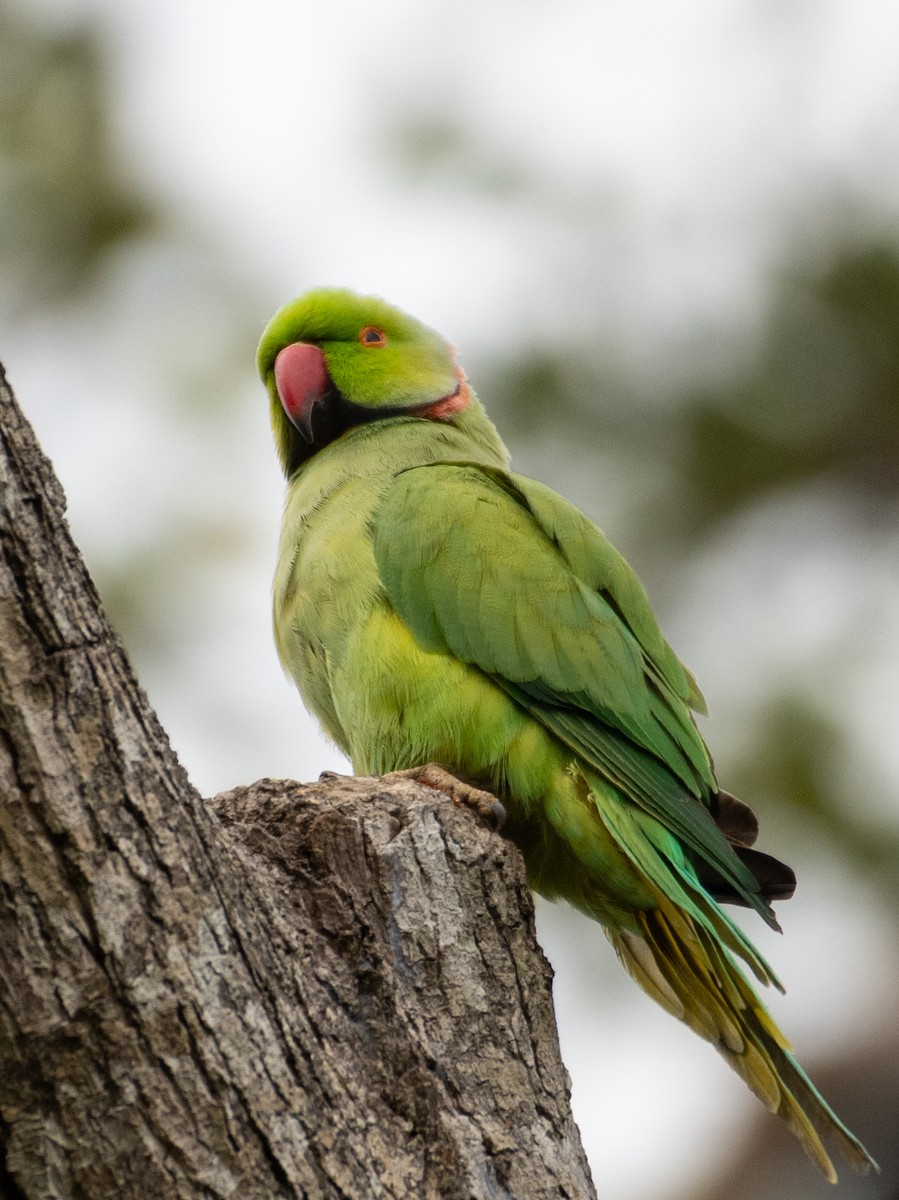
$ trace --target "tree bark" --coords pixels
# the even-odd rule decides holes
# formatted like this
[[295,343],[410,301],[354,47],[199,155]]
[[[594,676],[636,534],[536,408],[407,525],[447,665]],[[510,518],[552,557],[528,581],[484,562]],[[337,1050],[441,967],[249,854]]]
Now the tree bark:
[[413,783],[331,777],[310,785],[268,780],[205,801],[192,788],[129,665],[65,525],[62,493],[0,371],[0,1200],[124,1197],[356,1198],[588,1198],[594,1195],[569,1100],[553,1017],[549,968],[537,945],[522,860],[513,846],[440,795]]

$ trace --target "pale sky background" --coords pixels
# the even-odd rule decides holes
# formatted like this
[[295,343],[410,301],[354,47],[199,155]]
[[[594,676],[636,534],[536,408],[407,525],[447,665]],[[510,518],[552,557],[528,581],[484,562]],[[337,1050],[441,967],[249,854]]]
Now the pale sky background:
[[[612,341],[630,371],[656,374],[662,404],[674,379],[716,374],[728,347],[754,329],[765,287],[789,243],[813,247],[830,219],[895,228],[899,211],[899,7],[882,0],[634,0],[520,0],[291,3],[286,0],[30,0],[53,23],[91,12],[102,29],[111,63],[116,131],[131,171],[166,205],[178,229],[165,245],[124,251],[96,282],[90,304],[25,319],[6,313],[0,355],[67,492],[73,532],[97,575],[123,555],[154,560],[153,621],[129,646],[142,680],[194,782],[205,795],[263,775],[307,777],[346,765],[320,738],[277,665],[270,637],[269,597],[282,491],[253,360],[256,337],[277,305],[319,282],[378,292],[440,329],[457,344],[477,388],[479,360],[560,339]],[[895,598],[899,541],[859,540],[849,511],[843,528],[815,528],[815,496],[778,542],[762,509],[710,546],[697,575],[666,596],[665,631],[702,682],[714,716],[704,728],[718,754],[735,745],[771,675],[806,677],[855,624],[871,631],[845,699],[857,701],[858,737],[880,757],[895,820],[899,626]],[[615,966],[600,929],[562,909],[540,906],[540,936],[556,969],[555,998],[576,1113],[601,1200],[665,1197],[715,1172],[707,1148],[727,1141],[757,1103],[710,1049],[646,1000]],[[891,1009],[899,965],[882,949],[864,891],[849,883],[836,865],[807,879],[783,916],[785,940],[749,926],[789,989],[771,1003],[807,1065],[833,1040],[861,1044],[878,1008]],[[418,172],[398,161],[393,127],[425,118],[436,127],[462,126],[473,140]],[[218,373],[239,396],[218,409],[214,390],[201,410],[178,407],[194,376],[207,382]],[[596,517],[628,554],[622,510],[609,486]],[[210,527],[210,558],[177,552],[177,528]],[[845,580],[878,573],[879,604],[847,588]],[[543,480],[565,492],[566,466],[550,460]],[[537,182],[524,196],[503,184],[524,172]],[[255,327],[246,325],[246,295],[256,296]],[[162,530],[172,556],[157,556]]]

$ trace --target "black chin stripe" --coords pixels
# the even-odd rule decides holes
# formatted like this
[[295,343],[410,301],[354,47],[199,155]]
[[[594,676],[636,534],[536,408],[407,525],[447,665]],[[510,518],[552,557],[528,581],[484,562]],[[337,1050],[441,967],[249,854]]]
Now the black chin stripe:
[[315,405],[311,417],[312,443],[305,442],[298,430],[293,429],[292,450],[289,465],[289,474],[293,473],[300,465],[351,428],[402,415],[424,414],[429,405],[438,401],[406,405],[392,405],[375,408],[357,404],[347,399],[332,385]]

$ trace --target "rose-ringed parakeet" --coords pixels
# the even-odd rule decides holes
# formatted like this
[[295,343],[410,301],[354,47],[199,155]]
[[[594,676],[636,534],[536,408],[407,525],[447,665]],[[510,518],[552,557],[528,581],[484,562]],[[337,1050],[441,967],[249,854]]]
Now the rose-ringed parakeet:
[[739,958],[760,983],[779,986],[769,966],[719,905],[724,901],[749,906],[776,929],[770,900],[790,896],[795,881],[789,868],[751,848],[758,829],[751,809],[718,788],[709,754],[691,716],[705,707],[696,683],[664,640],[636,575],[595,525],[550,489],[510,472],[507,452],[444,338],[382,300],[339,289],[319,289],[280,308],[261,337],[257,365],[268,390],[276,445],[289,484],[273,595],[277,652],[310,709],[359,773],[378,774],[432,765],[502,803],[508,833],[523,850],[532,886],[547,897],[563,897],[600,922],[628,973],[660,1004],[714,1044],[768,1108],[782,1116],[827,1178],[837,1178],[821,1138],[829,1136],[855,1168],[865,1171],[873,1160],[815,1089],[734,960]]

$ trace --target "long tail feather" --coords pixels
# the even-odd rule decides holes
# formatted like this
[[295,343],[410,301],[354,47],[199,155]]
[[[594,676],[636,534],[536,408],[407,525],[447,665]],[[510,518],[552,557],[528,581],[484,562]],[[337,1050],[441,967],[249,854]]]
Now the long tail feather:
[[831,1110],[792,1054],[791,1047],[727,951],[706,929],[663,898],[658,908],[638,914],[642,935],[606,930],[625,968],[650,996],[713,1044],[769,1110],[783,1118],[812,1160],[832,1183],[838,1176],[821,1138],[830,1137],[853,1168],[865,1174],[875,1162],[859,1141]]
[[[599,818],[641,875],[644,884],[656,898],[655,906],[636,909],[629,930],[606,921],[606,932],[625,968],[649,995],[714,1046],[769,1110],[782,1117],[822,1173],[833,1182],[837,1174],[821,1138],[832,1139],[853,1168],[864,1173],[877,1164],[858,1140],[831,1110],[793,1055],[790,1046],[735,961],[743,961],[760,984],[782,988],[768,964],[710,894],[676,838],[652,816],[612,794],[598,779],[590,778]],[[753,841],[754,833],[744,805],[729,799],[727,807],[731,824],[741,825],[744,841]]]

